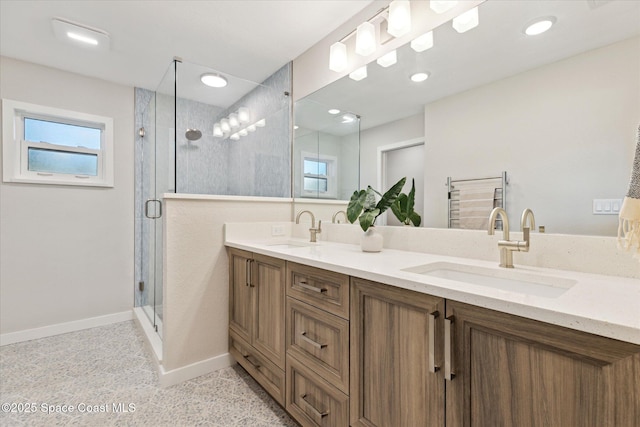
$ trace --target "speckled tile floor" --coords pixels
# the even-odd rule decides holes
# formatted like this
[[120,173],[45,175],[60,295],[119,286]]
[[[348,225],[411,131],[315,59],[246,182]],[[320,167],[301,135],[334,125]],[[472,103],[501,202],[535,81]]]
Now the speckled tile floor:
[[[31,426],[151,426],[199,426],[252,427],[297,426],[277,403],[239,366],[226,368],[169,388],[160,388],[154,366],[144,346],[143,338],[133,322],[129,321],[57,336],[0,347],[0,426],[7,427]],[[73,412],[67,411],[73,405]]]

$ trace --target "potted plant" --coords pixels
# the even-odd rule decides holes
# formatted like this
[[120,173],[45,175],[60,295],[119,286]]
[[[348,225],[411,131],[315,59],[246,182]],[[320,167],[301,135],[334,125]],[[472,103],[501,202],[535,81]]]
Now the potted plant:
[[391,206],[391,210],[398,220],[405,225],[410,225],[412,224],[417,227],[420,225],[421,221],[420,215],[414,211],[415,197],[415,180],[412,178],[412,187],[408,195],[401,192]]
[[[354,223],[357,218],[361,227],[365,233],[362,238],[361,243],[362,250],[366,252],[378,252],[382,250],[383,241],[382,236],[374,230],[375,220],[383,213],[394,203],[401,191],[406,181],[406,177],[401,179],[386,192],[381,194],[370,186],[362,190],[354,192],[348,205],[347,212],[347,218],[350,223]],[[376,202],[376,195],[380,195],[380,200]]]

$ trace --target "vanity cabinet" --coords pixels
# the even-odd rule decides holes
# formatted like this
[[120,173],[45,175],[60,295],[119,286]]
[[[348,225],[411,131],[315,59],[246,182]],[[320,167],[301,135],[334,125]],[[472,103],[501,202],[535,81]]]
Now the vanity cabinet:
[[599,426],[631,427],[640,425],[640,346],[461,303],[446,301],[446,327],[451,329],[450,344],[452,351],[451,369],[454,376],[446,385],[446,414],[447,426]]
[[229,249],[229,276],[230,280],[229,317],[230,352],[235,358],[280,403],[284,405],[285,332],[285,289],[286,261],[235,249]]
[[347,427],[349,423],[349,276],[289,262],[287,266],[286,373],[286,409],[304,426]]
[[442,339],[444,299],[359,279],[351,278],[351,345],[350,408],[351,426],[409,427],[444,426],[445,396],[444,380],[441,373],[434,368],[441,365],[442,354],[436,348]]

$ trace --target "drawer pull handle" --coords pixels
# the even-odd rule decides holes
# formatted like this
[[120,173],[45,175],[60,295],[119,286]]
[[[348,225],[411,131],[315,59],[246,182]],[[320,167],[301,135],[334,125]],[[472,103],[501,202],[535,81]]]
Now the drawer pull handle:
[[324,416],[330,415],[328,411],[321,412],[316,409],[307,399],[307,394],[303,394],[305,395],[301,395],[301,398],[305,403],[312,411],[317,418],[321,420]]
[[315,287],[315,286],[308,285],[306,281],[301,281],[297,284],[301,287],[308,290],[319,293],[326,293],[327,291],[327,289]]
[[436,366],[435,359],[435,327],[436,319],[439,315],[438,311],[433,312],[428,314],[428,347],[429,345],[428,354],[428,366],[429,372],[433,373],[437,372],[441,368],[438,366]]
[[252,264],[252,260],[247,258],[246,263],[246,286],[251,287],[255,287],[252,283],[252,270],[251,266]]
[[444,322],[444,358],[445,356],[444,365],[444,376],[446,380],[451,381],[454,379],[455,375],[453,372],[452,363],[452,333],[451,326],[454,321],[454,315],[449,317],[445,317]]
[[322,349],[328,346],[325,344],[321,344],[307,337],[306,332],[302,332],[300,335],[303,340],[310,344],[314,347],[318,349]]
[[252,356],[250,355],[244,355],[244,357],[254,368],[258,369],[262,366],[258,363],[256,363],[251,360]]

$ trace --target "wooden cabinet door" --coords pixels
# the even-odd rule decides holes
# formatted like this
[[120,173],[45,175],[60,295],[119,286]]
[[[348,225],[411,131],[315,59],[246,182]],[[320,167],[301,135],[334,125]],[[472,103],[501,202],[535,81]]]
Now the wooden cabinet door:
[[253,324],[253,292],[250,283],[252,253],[235,249],[228,249],[229,261],[229,272],[230,282],[229,287],[230,291],[229,300],[229,328],[247,342],[251,344],[251,339]]
[[447,301],[447,319],[452,319],[452,366],[455,376],[446,386],[447,427],[458,426],[589,427],[623,427],[640,426],[640,346],[622,342],[532,320],[455,302]]
[[433,347],[442,342],[444,299],[358,279],[352,277],[351,292],[350,354],[351,358],[350,387],[350,412],[351,426],[406,427],[427,427],[444,426],[445,390],[441,372],[430,372],[430,351],[434,351],[435,364],[440,366],[442,349]]
[[285,366],[285,294],[286,262],[280,259],[254,254],[250,281],[252,286],[254,306],[253,331],[251,344],[271,361],[284,370]]

